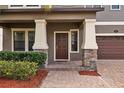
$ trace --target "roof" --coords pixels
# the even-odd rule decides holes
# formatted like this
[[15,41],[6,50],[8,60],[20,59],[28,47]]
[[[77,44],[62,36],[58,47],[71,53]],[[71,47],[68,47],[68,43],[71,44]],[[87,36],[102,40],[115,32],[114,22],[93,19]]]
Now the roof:
[[0,9],[0,12],[3,13],[13,13],[26,12],[85,12],[83,11],[87,12],[85,11],[89,12],[93,12],[102,11],[105,9],[102,7],[96,7],[90,8],[92,7],[87,8],[86,6],[86,8],[82,7],[73,7],[75,8],[71,7],[72,8],[64,7],[66,8],[62,7],[64,8],[58,7],[54,7],[49,9],[45,8],[31,9]]

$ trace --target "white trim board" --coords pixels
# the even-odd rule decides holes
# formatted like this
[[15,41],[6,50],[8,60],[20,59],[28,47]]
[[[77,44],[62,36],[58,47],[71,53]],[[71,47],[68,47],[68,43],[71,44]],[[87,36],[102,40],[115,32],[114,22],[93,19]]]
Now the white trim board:
[[24,5],[20,6],[16,6],[8,5],[8,9],[32,9],[33,8],[34,9],[41,8],[41,5],[33,6]]
[[124,25],[124,21],[112,21],[110,22],[96,22],[95,25]]
[[[70,46],[69,41],[70,43],[70,38],[69,31],[54,31],[54,61],[70,61],[70,49],[69,51]],[[56,33],[67,33],[68,35],[68,59],[56,59]]]
[[4,50],[3,49],[3,28],[0,28],[0,51]]
[[96,36],[124,36],[124,33],[96,33]]

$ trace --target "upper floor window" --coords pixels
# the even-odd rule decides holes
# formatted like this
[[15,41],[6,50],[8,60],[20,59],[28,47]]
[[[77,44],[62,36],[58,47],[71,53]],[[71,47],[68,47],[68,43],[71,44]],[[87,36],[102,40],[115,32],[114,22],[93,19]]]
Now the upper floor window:
[[11,9],[24,9],[29,8],[27,9],[32,8],[30,9],[35,8],[41,8],[41,5],[9,5],[8,8]]
[[111,5],[111,10],[120,10],[120,5]]

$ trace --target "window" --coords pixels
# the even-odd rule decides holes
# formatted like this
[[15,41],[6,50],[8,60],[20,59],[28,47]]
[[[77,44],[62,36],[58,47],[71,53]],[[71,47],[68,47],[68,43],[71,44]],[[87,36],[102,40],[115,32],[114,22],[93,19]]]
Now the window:
[[41,5],[9,5],[8,8],[11,9],[24,9],[29,8],[27,9],[37,8],[41,8]]
[[103,8],[103,6],[101,5],[92,5],[93,8]]
[[14,34],[14,51],[25,51],[25,32],[22,31],[18,32],[15,31]]
[[79,51],[79,30],[77,29],[73,29],[69,30],[71,31],[71,52],[74,53],[78,53]]
[[111,10],[120,10],[120,5],[111,5]]
[[35,36],[33,35],[35,34],[34,31],[29,31],[28,34],[28,47],[29,51],[33,51],[32,47],[34,43]]
[[12,38],[13,36],[12,41],[12,51],[33,51],[32,47],[34,43],[35,35],[35,34],[34,30],[26,29],[28,30],[22,29],[23,30],[19,29],[15,29],[13,30],[12,28]]

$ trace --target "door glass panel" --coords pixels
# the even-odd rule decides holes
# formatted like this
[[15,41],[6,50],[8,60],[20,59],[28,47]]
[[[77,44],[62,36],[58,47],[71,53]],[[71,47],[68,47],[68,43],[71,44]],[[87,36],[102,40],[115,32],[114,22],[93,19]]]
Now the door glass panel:
[[32,47],[34,43],[35,36],[35,32],[33,31],[29,31],[28,34],[28,47],[29,51],[33,51]]
[[78,36],[77,31],[72,31],[71,34],[71,51],[77,51],[78,50],[77,47],[78,41],[77,38],[78,38],[77,34]]
[[25,51],[25,32],[23,31],[15,31],[14,34],[14,51]]

